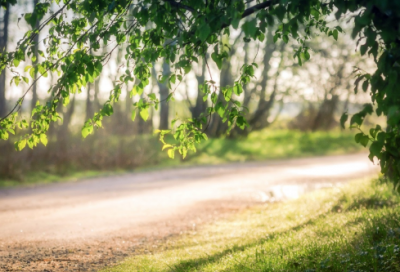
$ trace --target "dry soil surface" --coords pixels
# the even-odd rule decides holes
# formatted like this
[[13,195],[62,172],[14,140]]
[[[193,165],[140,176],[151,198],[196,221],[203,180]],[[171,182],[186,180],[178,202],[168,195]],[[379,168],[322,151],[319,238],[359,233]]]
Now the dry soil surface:
[[128,174],[112,177],[95,178],[72,183],[64,183],[28,188],[0,189],[0,271],[96,271],[102,267],[112,265],[129,255],[141,253],[151,254],[165,240],[189,230],[195,230],[199,225],[222,218],[230,214],[257,204],[296,197],[305,192],[319,188],[339,185],[352,179],[369,178],[377,174],[378,169],[367,158],[366,154],[349,155],[248,163],[239,163],[216,166],[204,166]]

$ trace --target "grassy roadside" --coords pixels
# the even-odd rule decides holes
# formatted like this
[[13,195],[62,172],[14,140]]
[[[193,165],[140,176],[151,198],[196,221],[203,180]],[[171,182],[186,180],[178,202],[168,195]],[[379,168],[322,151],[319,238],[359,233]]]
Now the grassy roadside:
[[61,175],[44,171],[33,171],[29,172],[23,180],[7,179],[2,179],[0,176],[0,188],[27,186],[34,186],[40,184],[47,184],[59,182],[73,182],[78,181],[82,179],[103,176],[109,176],[127,172],[121,169],[117,169],[114,171],[86,170],[80,171],[70,171],[66,173]]
[[[121,160],[125,161],[129,158],[135,157],[139,153],[152,155],[139,157],[135,163],[134,168],[128,164],[123,167],[114,166],[109,163],[95,167],[81,163],[71,157],[72,162],[65,161],[62,166],[62,173],[53,170],[61,167],[52,164],[51,159],[47,164],[43,159],[43,163],[35,166],[33,170],[25,170],[21,172],[21,176],[18,180],[0,177],[0,187],[42,184],[74,180],[91,177],[122,173],[130,171],[143,171],[171,167],[208,164],[219,164],[231,162],[258,161],[272,159],[277,159],[323,155],[354,153],[364,149],[354,142],[354,134],[350,131],[339,131],[306,133],[292,130],[264,130],[251,133],[248,138],[232,139],[221,138],[217,139],[210,139],[199,145],[197,153],[191,153],[184,161],[178,156],[173,160],[167,158],[166,152],[161,151],[161,146],[155,136],[149,139],[145,138],[141,142],[136,139],[123,139],[124,146],[120,147],[121,141],[115,138],[106,140],[107,148],[103,148],[101,154],[95,154],[95,148],[90,146],[91,142],[81,143],[79,149],[88,149],[84,158],[80,158],[82,162],[97,161],[101,158],[113,158],[110,162]],[[23,157],[15,160],[13,167],[18,168],[20,163],[26,163]],[[112,154],[118,147],[121,153]],[[105,146],[105,144],[96,143],[100,146]],[[52,148],[50,143],[47,148]],[[41,158],[47,158],[45,154]],[[8,159],[3,163],[9,163]]]
[[150,254],[133,256],[115,267],[103,269],[103,272],[136,271],[258,271],[400,271],[400,221],[398,216],[400,212],[399,195],[395,195],[390,187],[377,181],[357,181],[340,188],[334,188],[312,192],[296,200],[257,207],[237,215],[230,219],[206,226],[197,232],[189,232],[180,237],[169,240],[160,246],[156,252],[149,244]]
[[334,155],[352,153],[363,150],[362,146],[354,142],[354,133],[350,131],[334,131],[302,132],[294,130],[264,130],[253,132],[246,138],[240,139],[228,139],[222,138],[205,141],[199,148],[199,152],[192,154],[188,157],[188,163],[197,164],[213,164],[230,162],[247,161],[257,161],[274,159],[317,156],[320,155]]

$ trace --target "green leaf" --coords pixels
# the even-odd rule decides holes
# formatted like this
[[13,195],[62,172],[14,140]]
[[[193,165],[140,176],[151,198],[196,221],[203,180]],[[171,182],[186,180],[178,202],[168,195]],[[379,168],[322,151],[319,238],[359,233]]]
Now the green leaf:
[[243,116],[238,116],[236,120],[236,123],[240,129],[245,130],[243,129],[247,126],[249,126],[246,120]]
[[340,119],[340,124],[343,129],[345,129],[345,124],[348,119],[348,115],[345,111],[345,113],[343,113]]
[[257,29],[256,24],[257,22],[254,18],[253,20],[247,21],[242,25],[242,29],[246,36],[247,37],[252,37],[254,40],[256,37]]
[[0,130],[0,139],[7,140],[8,140],[9,136],[9,135],[5,130],[1,129]]
[[320,13],[319,11],[314,8],[312,8],[311,10],[311,14],[317,21],[319,19]]
[[217,65],[220,70],[222,69],[222,60],[220,56],[214,52],[211,55],[212,58]]
[[17,145],[17,150],[20,151],[24,149],[26,145],[27,140],[26,139],[22,139],[24,140],[21,140],[16,143]]
[[17,76],[15,76],[14,79],[15,85],[18,86],[20,82],[20,78]]
[[360,46],[360,53],[362,56],[366,54],[364,53],[366,53],[368,48],[368,44],[364,44]]
[[306,61],[310,59],[310,55],[308,51],[305,51],[304,54],[304,58]]
[[174,73],[172,76],[171,74],[170,80],[174,85],[176,82],[176,76]]
[[34,145],[35,146],[33,138],[30,138],[27,142],[29,148],[32,149],[33,149]]
[[360,143],[365,147],[367,146],[369,141],[369,137],[366,135],[365,135],[360,139]]
[[90,134],[91,134],[93,130],[93,126],[91,125],[85,125],[82,129],[81,133],[82,133],[83,138],[85,138]]
[[198,35],[200,39],[202,42],[206,41],[206,40],[211,33],[211,29],[207,23],[203,24],[199,29],[199,33]]
[[334,27],[340,32],[342,33],[343,31],[341,27],[339,26]]
[[233,88],[229,87],[227,88],[226,88],[224,93],[224,97],[227,102],[231,100],[232,95],[233,91]]
[[283,21],[286,11],[285,5],[281,4],[277,6],[275,10],[274,10],[276,15],[280,21]]
[[239,96],[243,91],[242,88],[243,87],[239,84],[235,84],[233,88],[233,92],[237,95]]
[[355,139],[356,143],[360,143],[361,144],[365,147],[366,147],[369,141],[369,137],[363,133],[362,132],[355,134]]
[[108,103],[104,105],[102,111],[101,111],[103,115],[107,116],[111,116],[113,113],[113,108],[111,104]]
[[34,78],[36,69],[33,67],[29,70],[29,76],[30,74],[31,78]]
[[165,149],[173,147],[171,144],[164,144],[162,148],[162,150],[166,150]]
[[355,124],[359,126],[361,126],[363,122],[363,118],[364,119],[360,114],[354,114],[351,119],[350,121],[350,125],[351,127]]
[[153,93],[152,93],[148,95],[150,99],[150,100],[154,101],[157,100],[156,95]]
[[172,147],[172,149],[170,149],[167,151],[169,158],[174,159],[174,155],[175,151]]
[[132,110],[131,119],[133,121],[135,121],[136,115],[136,109],[134,109]]
[[338,40],[338,31],[336,28],[332,33],[333,36],[336,41]]
[[260,42],[263,42],[265,40],[265,36],[264,33],[260,32],[259,31],[258,37],[257,37]]
[[216,111],[221,118],[223,118],[225,112],[224,105],[223,106],[222,102],[218,102],[215,107]]
[[211,100],[213,104],[216,104],[217,103],[218,97],[216,93],[214,91],[211,95]]
[[236,29],[238,28],[240,20],[241,20],[241,17],[236,16],[232,19],[232,23],[231,23],[233,28]]
[[367,80],[365,80],[362,85],[362,88],[365,93],[368,89],[369,83],[369,81]]
[[40,134],[40,139],[41,143],[45,146],[47,146],[48,141],[47,136],[46,134]]
[[140,109],[140,115],[144,121],[148,121],[147,120],[149,116],[149,110],[147,106],[142,106]]
[[373,162],[373,158],[376,157],[379,159],[381,159],[381,152],[383,147],[383,143],[377,142],[379,141],[374,141],[371,145],[369,149],[370,151],[369,157],[372,162]]
[[15,67],[18,67],[19,66],[20,60],[16,59],[14,59],[13,62]]
[[270,14],[267,12],[265,15],[267,20],[268,26],[272,27],[273,26],[275,22],[274,21],[274,17]]

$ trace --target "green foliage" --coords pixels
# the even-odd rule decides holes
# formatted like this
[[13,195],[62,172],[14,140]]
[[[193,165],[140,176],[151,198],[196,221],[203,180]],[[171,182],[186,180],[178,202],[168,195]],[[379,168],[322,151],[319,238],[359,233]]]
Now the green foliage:
[[[35,65],[25,68],[33,80],[38,73],[38,79],[54,73],[58,75],[57,83],[48,90],[52,97],[43,105],[38,104],[33,110],[30,120],[18,119],[15,114],[20,108],[26,92],[8,115],[0,119],[0,137],[5,140],[18,128],[29,128],[28,133],[22,136],[14,145],[18,151],[28,145],[31,149],[40,142],[45,143],[41,135],[46,134],[51,123],[60,119],[58,104],[67,105],[71,95],[81,92],[81,88],[98,78],[115,48],[124,46],[127,69],[115,82],[108,99],[101,110],[86,121],[81,134],[86,137],[102,126],[102,119],[113,114],[113,104],[118,101],[123,87],[131,82],[136,84],[129,95],[141,97],[134,105],[141,118],[148,120],[150,107],[157,108],[160,101],[153,95],[144,95],[143,90],[149,83],[152,64],[163,58],[172,68],[171,74],[163,78],[168,89],[182,81],[183,77],[191,71],[192,64],[212,49],[211,57],[220,70],[228,57],[229,45],[223,43],[221,37],[230,35],[231,27],[242,30],[245,34],[244,42],[264,41],[267,27],[275,26],[274,42],[281,38],[286,44],[290,39],[297,43],[294,55],[300,66],[310,58],[307,42],[315,32],[323,33],[337,40],[342,28],[327,23],[327,15],[334,13],[337,19],[348,13],[353,13],[355,25],[352,35],[361,44],[359,53],[374,56],[377,71],[370,74],[356,68],[356,93],[360,82],[364,92],[370,91],[372,102],[350,119],[350,126],[360,128],[367,114],[374,113],[387,116],[388,129],[377,132],[375,136],[382,135],[379,140],[375,137],[357,136],[356,140],[364,146],[371,142],[370,158],[378,157],[382,172],[390,176],[400,192],[400,138],[399,127],[400,117],[398,83],[400,72],[400,47],[398,25],[400,18],[400,0],[359,0],[351,1],[335,0],[327,2],[318,0],[275,0],[253,1],[232,1],[225,0],[213,1],[184,0],[180,1],[169,0],[165,1],[147,0],[136,1],[126,0],[67,0],[63,1],[55,0],[37,4],[32,13],[25,14],[24,18],[33,29],[27,31],[14,50],[0,54],[0,70],[8,69],[13,75],[11,83],[18,85],[22,82],[29,83],[28,93],[34,84],[14,69],[30,58]],[[195,150],[195,144],[206,138],[203,132],[213,114],[219,114],[230,129],[236,125],[243,129],[248,125],[244,115],[244,111],[237,99],[254,74],[255,63],[242,66],[241,73],[232,86],[222,90],[211,80],[202,87],[206,98],[213,103],[199,119],[179,120],[170,132],[178,142],[170,148],[185,156],[188,150]],[[45,51],[39,51],[40,56],[37,60],[34,53],[36,46],[34,37],[45,30]],[[217,100],[218,92],[223,92],[225,100],[233,107],[223,107]],[[112,45],[110,52],[99,53],[101,43]],[[51,4],[60,7],[56,12],[49,12]],[[15,1],[1,1],[3,8],[7,3],[15,5]],[[68,19],[66,13],[74,13],[73,19]],[[240,25],[240,20],[246,17],[250,18]],[[173,99],[173,91],[166,101]],[[341,119],[343,126],[347,118]],[[175,153],[167,151],[171,157]]]

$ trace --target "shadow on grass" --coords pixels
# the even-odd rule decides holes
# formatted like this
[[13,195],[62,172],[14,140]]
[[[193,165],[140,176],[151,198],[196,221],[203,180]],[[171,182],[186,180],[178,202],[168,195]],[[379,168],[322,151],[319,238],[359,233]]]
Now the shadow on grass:
[[[284,231],[275,232],[268,235],[268,238],[259,239],[251,243],[248,243],[244,245],[235,245],[230,248],[218,253],[205,257],[182,261],[178,264],[170,267],[170,271],[177,272],[189,271],[192,269],[199,269],[203,266],[209,263],[216,263],[227,255],[246,250],[247,248],[255,246],[263,243],[268,241],[270,242],[276,239],[280,236],[293,231],[298,231],[309,226],[313,224],[318,220],[326,216],[327,213],[323,213],[303,223]],[[196,245],[202,245],[198,243],[197,243]]]
[[[396,272],[400,271],[400,227],[400,223],[398,219],[398,210],[388,212],[385,216],[373,218],[361,217],[357,218],[358,223],[363,223],[366,225],[361,233],[357,233],[352,240],[332,247],[322,245],[312,248],[303,254],[287,260],[285,271],[333,271],[337,272],[346,271],[389,271]],[[272,269],[263,269],[263,271],[272,271]]]
[[[300,254],[295,254],[295,257],[291,257],[282,253],[282,256],[274,256],[275,260],[270,260],[272,256],[259,254],[252,261],[240,262],[222,271],[226,272],[237,271],[276,271],[295,272],[299,271],[310,272],[341,272],[345,271],[352,272],[358,271],[373,272],[381,271],[400,272],[400,225],[397,212],[391,212],[385,216],[371,220],[364,218],[364,223],[369,223],[362,232],[355,235],[353,240],[344,243],[332,245],[322,244],[304,249]],[[307,227],[307,223],[306,225],[295,227],[299,229]],[[261,240],[258,244],[262,244]]]
[[[368,210],[378,210],[385,207],[393,207],[396,203],[391,200],[384,201],[375,194],[368,198],[361,198],[345,210],[352,212],[358,208],[363,207],[363,212],[355,219],[361,224],[366,225],[361,232],[353,236],[353,240],[329,245],[315,243],[312,247],[305,249],[294,257],[288,256],[289,253],[282,251],[281,256],[273,256],[266,254],[259,256],[254,261],[254,256],[249,256],[244,263],[239,261],[224,271],[303,271],[311,272],[326,271],[400,271],[400,222],[398,218],[398,211],[387,212],[373,218],[369,217]],[[178,264],[171,266],[170,271],[178,272],[189,271],[200,271],[207,265],[217,263],[229,255],[237,253],[262,244],[266,242],[273,243],[280,237],[306,229],[322,220],[335,211],[327,211],[301,224],[284,231],[272,233],[268,237],[243,245],[235,245],[220,252],[205,257],[182,261]],[[335,206],[341,206],[341,198]],[[271,264],[271,258],[275,260]]]

